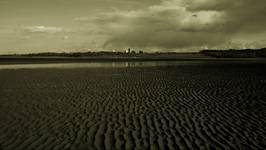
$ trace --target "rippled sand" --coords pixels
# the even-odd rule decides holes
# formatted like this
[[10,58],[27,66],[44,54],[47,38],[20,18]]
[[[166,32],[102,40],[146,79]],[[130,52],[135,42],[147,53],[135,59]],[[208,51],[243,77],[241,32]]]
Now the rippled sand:
[[194,65],[184,65],[108,68],[73,68],[61,69],[57,68],[37,69],[0,70],[0,148],[5,149],[139,149],[261,149],[265,149],[266,145],[266,75],[265,64],[228,63],[224,64],[220,63],[212,64],[205,63]]

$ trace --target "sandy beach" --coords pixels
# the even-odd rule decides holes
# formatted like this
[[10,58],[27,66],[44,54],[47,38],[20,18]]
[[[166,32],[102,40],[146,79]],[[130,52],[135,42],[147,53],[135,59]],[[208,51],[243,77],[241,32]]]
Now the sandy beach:
[[27,68],[11,69],[5,68],[0,70],[0,148],[4,150],[41,149],[82,149],[97,150],[107,149],[134,149],[138,150],[147,149],[204,149],[265,149],[266,145],[266,63],[233,62],[225,63],[221,62],[217,63],[203,62],[199,63],[174,65],[149,65],[140,67],[136,66],[130,67],[126,66],[120,67],[97,67],[89,68],[85,67],[55,68]]

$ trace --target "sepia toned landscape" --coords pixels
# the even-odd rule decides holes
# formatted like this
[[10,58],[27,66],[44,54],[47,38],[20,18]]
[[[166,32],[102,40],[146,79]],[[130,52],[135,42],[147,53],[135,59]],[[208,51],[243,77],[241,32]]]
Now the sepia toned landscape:
[[256,0],[138,0],[0,0],[0,150],[217,150],[266,150],[266,0]]
[[32,68],[26,66],[19,68],[13,68],[11,64],[9,69],[0,67],[0,144],[2,149],[115,149],[239,149],[264,149],[266,141],[266,105],[265,101],[266,91],[266,82],[265,61],[246,61],[226,62],[192,61],[183,62],[134,63],[137,65],[124,65],[116,66],[116,62],[112,67],[99,65],[95,67],[85,63],[78,66],[71,66]]

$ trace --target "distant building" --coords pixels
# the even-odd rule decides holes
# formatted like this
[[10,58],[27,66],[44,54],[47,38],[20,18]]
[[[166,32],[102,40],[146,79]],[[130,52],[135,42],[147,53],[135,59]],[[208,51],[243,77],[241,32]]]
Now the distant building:
[[127,53],[131,53],[131,49],[130,48],[125,52]]

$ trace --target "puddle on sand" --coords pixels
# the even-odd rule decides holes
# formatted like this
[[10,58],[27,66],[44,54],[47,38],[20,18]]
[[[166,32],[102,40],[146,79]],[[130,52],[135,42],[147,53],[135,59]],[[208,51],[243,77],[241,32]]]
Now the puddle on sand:
[[9,69],[45,69],[49,68],[64,69],[86,68],[117,68],[136,67],[151,67],[162,66],[166,66],[195,65],[200,65],[205,64],[209,65],[226,64],[253,64],[253,63],[257,64],[261,64],[265,65],[266,61],[125,61],[121,62],[88,62],[68,63],[48,63],[20,64],[0,64],[0,70]]
[[201,62],[195,62],[189,61],[191,62],[185,61],[140,61],[138,62],[97,62],[77,63],[57,63],[37,64],[6,64],[0,65],[0,69],[33,69],[52,68],[65,69],[70,68],[68,69],[81,68],[115,68],[134,67],[141,67],[160,66],[165,66],[180,65],[184,65],[197,64]]

